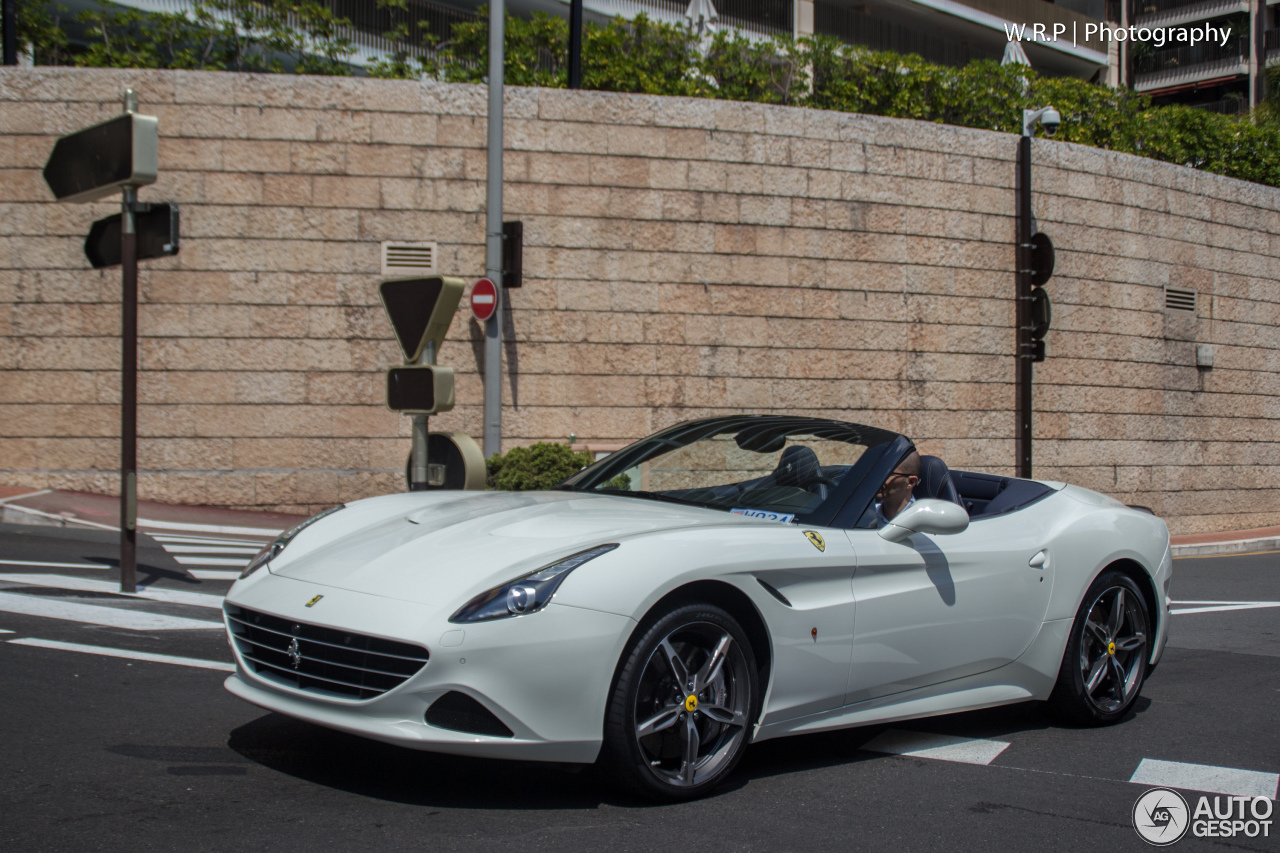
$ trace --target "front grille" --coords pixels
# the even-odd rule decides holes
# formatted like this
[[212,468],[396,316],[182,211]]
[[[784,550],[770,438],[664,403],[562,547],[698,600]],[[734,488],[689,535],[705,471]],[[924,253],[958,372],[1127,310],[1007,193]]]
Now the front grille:
[[256,674],[274,682],[305,691],[361,700],[376,697],[398,686],[421,669],[429,659],[429,651],[419,646],[294,621],[228,604],[225,609],[237,652]]

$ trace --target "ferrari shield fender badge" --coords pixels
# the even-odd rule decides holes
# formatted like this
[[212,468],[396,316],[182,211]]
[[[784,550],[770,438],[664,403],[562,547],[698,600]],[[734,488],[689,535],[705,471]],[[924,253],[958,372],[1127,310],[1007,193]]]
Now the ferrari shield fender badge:
[[305,607],[310,608],[314,606],[317,603],[324,597],[323,594],[318,594],[308,601],[305,605]]
[[825,542],[822,536],[816,532],[811,530],[803,531],[806,538],[821,552],[825,552]]

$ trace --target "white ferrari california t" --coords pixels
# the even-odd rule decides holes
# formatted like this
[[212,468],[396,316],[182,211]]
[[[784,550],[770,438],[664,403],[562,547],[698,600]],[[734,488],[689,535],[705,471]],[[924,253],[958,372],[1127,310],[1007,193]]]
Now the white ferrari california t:
[[1043,699],[1083,724],[1109,724],[1125,718],[1166,644],[1171,563],[1168,528],[1158,517],[1091,491],[1065,484],[949,470],[939,458],[924,456],[910,504],[886,521],[878,500],[915,448],[907,437],[882,429],[806,416],[721,416],[674,425],[598,461],[547,492],[417,491],[362,500],[322,513],[281,536],[253,560],[225,599],[225,622],[238,667],[225,683],[232,693],[267,709],[336,729],[416,749],[476,756],[601,764],[611,778],[650,798],[687,799],[707,793],[730,774],[749,743],[771,738]]

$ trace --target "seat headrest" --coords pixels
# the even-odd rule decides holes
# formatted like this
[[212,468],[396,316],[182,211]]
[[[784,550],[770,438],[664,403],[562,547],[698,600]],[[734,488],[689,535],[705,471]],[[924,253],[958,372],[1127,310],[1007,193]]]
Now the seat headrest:
[[949,501],[959,504],[960,499],[950,476],[949,470],[944,462],[939,457],[921,455],[921,472],[919,481],[913,490],[913,495],[916,499],[935,498]]
[[797,445],[786,448],[781,455],[774,472],[776,485],[784,486],[805,487],[813,478],[821,475],[820,464],[815,452],[811,448]]

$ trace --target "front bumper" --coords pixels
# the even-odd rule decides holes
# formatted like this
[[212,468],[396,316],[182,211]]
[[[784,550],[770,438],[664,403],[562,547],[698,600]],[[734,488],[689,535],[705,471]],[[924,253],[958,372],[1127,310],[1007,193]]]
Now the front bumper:
[[[594,761],[599,751],[606,703],[616,664],[636,623],[627,617],[553,603],[537,614],[459,626],[446,621],[452,611],[263,574],[235,587],[227,602],[291,620],[421,645],[430,651],[430,661],[401,685],[376,698],[361,701],[322,695],[277,683],[255,673],[231,643],[239,669],[224,682],[229,692],[264,708],[335,729],[410,748],[481,757],[586,763]],[[481,703],[511,729],[514,737],[493,737],[439,728],[425,723],[425,711],[436,699],[450,691],[463,692]],[[304,605],[319,593],[324,598],[310,610]]]

